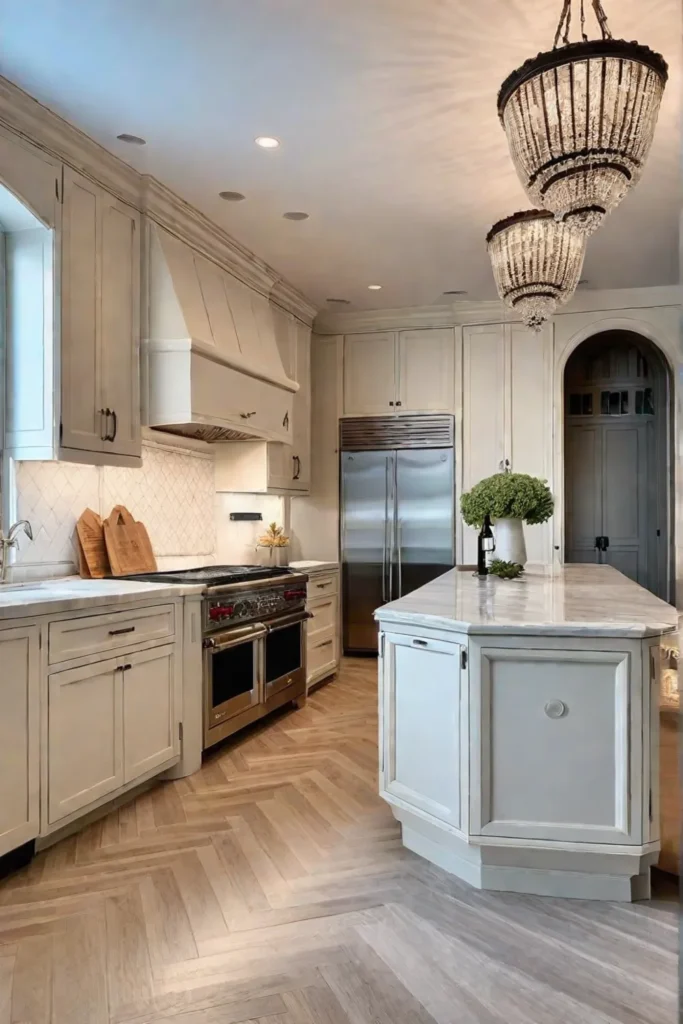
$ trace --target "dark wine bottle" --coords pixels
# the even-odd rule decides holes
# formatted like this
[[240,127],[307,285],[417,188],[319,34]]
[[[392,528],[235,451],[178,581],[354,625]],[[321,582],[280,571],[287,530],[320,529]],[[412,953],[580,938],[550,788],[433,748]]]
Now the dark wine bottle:
[[494,533],[492,529],[490,516],[486,514],[480,531],[478,536],[477,559],[477,575],[482,576],[488,576],[488,562],[491,554],[495,549]]

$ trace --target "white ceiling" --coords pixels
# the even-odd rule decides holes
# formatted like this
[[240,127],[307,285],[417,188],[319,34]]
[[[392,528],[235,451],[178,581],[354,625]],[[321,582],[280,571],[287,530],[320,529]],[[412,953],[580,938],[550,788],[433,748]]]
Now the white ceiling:
[[[321,306],[329,296],[350,299],[356,308],[376,308],[440,302],[445,289],[465,289],[473,300],[496,297],[483,238],[493,221],[529,205],[513,170],[496,112],[496,93],[503,78],[524,59],[551,45],[561,0],[68,0],[0,0],[0,72],[143,172],[151,173],[188,199],[273,266]],[[607,0],[613,35],[643,42],[662,52],[672,67],[653,150],[643,180],[590,243],[584,274],[593,289],[676,283],[678,242],[681,66],[681,0]],[[282,139],[281,149],[267,152],[253,145],[254,136],[268,134]],[[114,138],[123,131],[146,138],[146,148],[129,147]],[[227,204],[216,196],[221,189],[243,192],[247,201]],[[283,212],[307,210],[308,222],[283,221]],[[368,292],[369,283],[382,283],[382,292]]]

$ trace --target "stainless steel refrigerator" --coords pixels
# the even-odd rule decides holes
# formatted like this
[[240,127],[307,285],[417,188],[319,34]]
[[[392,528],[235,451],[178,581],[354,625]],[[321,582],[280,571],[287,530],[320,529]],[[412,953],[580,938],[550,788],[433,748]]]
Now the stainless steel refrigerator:
[[381,605],[404,595],[444,573],[455,564],[454,537],[454,421],[452,416],[432,415],[347,419],[340,421],[341,549],[343,584],[343,650],[349,654],[371,654],[377,651],[377,627],[372,614]]

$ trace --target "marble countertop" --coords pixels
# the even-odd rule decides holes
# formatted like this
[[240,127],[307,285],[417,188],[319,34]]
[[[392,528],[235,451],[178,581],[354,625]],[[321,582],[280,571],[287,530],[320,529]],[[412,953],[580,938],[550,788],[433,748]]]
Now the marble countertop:
[[125,606],[149,600],[164,601],[202,592],[204,588],[200,585],[176,585],[136,582],[112,578],[97,580],[88,580],[77,577],[66,577],[46,581],[33,585],[29,583],[17,589],[4,590],[0,584],[0,628],[5,620],[80,610],[89,610],[104,606]]
[[529,566],[521,580],[506,581],[491,577],[481,580],[473,576],[472,570],[452,570],[408,595],[377,609],[374,616],[385,628],[392,623],[410,624],[474,634],[641,637],[661,635],[677,628],[678,611],[611,567],[605,565],[575,564],[562,567]]

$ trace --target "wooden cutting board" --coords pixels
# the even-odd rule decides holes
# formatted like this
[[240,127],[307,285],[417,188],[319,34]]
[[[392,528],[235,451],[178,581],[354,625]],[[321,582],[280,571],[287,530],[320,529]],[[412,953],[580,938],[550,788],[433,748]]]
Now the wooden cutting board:
[[109,558],[107,552],[102,521],[100,516],[88,507],[77,520],[76,531],[79,543],[79,565],[81,576],[96,578],[102,578],[109,575],[111,571]]
[[122,576],[141,573],[156,570],[156,565],[147,533],[142,524],[138,524],[125,506],[116,505],[103,524],[106,547],[113,576]]

